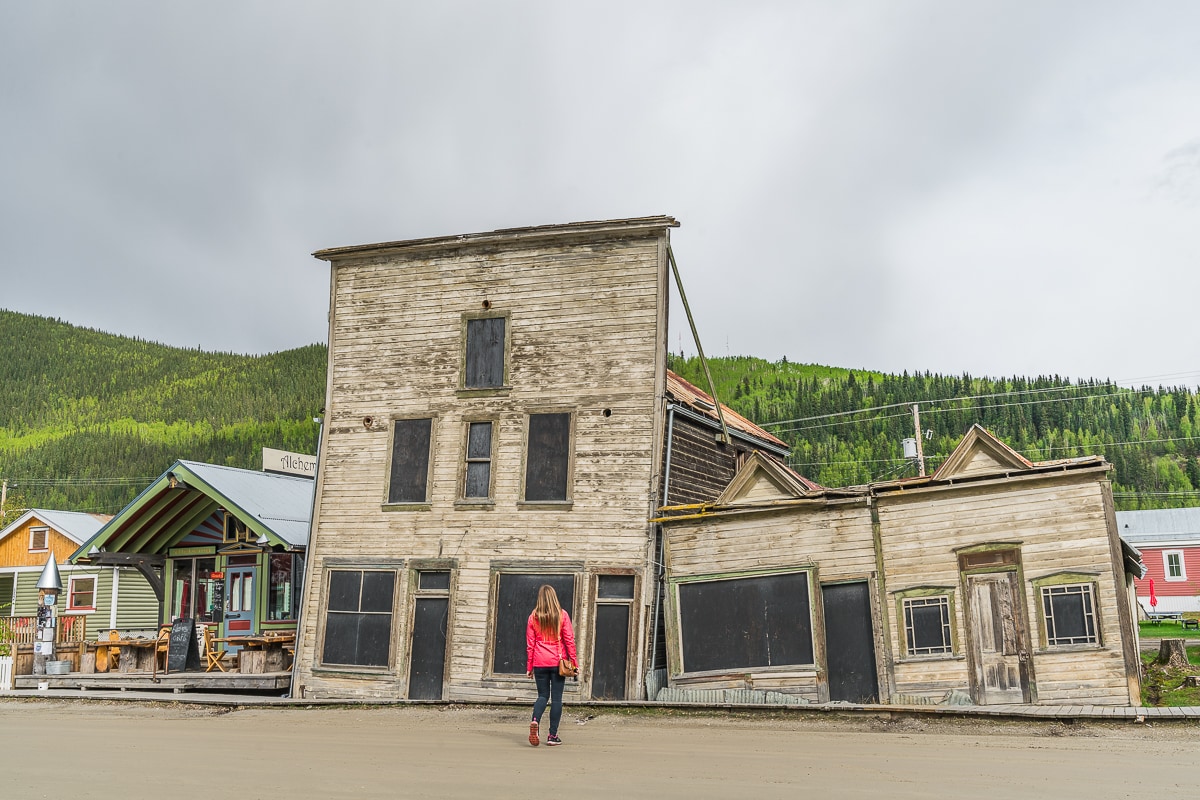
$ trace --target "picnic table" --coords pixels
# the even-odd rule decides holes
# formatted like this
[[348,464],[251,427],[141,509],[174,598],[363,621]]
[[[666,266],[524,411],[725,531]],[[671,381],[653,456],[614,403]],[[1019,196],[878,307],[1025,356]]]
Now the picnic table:
[[245,674],[259,674],[267,672],[280,672],[285,670],[287,666],[288,649],[294,645],[296,635],[290,631],[257,635],[233,636],[214,638],[213,642],[237,646],[243,649],[238,658],[238,671]]

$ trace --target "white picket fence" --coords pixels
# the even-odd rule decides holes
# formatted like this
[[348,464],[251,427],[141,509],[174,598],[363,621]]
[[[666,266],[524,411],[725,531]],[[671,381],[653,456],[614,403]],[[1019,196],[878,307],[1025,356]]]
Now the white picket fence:
[[0,656],[0,691],[11,691],[13,687],[14,656]]

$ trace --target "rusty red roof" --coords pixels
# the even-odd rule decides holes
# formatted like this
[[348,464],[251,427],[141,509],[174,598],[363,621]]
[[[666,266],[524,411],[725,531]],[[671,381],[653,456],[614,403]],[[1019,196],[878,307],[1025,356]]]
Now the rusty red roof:
[[[670,370],[667,371],[667,392],[673,400],[686,406],[693,412],[719,423],[715,402],[711,396]],[[783,449],[790,449],[787,444],[724,404],[721,404],[726,425],[743,433]]]

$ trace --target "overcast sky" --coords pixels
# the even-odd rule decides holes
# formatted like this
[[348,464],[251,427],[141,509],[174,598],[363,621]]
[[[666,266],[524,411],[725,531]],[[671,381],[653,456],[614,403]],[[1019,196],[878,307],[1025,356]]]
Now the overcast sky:
[[[1195,385],[1200,373],[1200,2],[768,2],[762,3],[289,3],[4,2],[0,11],[0,307],[175,345],[263,353],[325,340],[329,267],[308,254],[319,248],[570,221],[668,214],[683,223],[671,236],[707,352],[889,371],[1080,376]],[[670,349],[694,352],[684,318],[673,315]]]

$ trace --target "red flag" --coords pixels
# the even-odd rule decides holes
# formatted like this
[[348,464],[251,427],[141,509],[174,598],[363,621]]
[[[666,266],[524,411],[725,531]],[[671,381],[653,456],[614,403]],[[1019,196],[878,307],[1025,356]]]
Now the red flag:
[[1152,608],[1156,607],[1158,604],[1158,600],[1156,596],[1154,586],[1154,582],[1152,578],[1149,581],[1149,601]]

